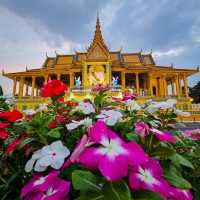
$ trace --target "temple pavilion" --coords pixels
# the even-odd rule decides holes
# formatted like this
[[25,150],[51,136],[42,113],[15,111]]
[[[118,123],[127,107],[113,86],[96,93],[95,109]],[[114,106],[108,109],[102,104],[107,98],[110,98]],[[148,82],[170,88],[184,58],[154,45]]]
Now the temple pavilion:
[[163,100],[170,98],[176,98],[179,103],[185,105],[190,104],[190,99],[188,95],[187,77],[198,72],[198,69],[186,69],[176,68],[172,66],[163,66],[157,65],[151,53],[145,54],[141,51],[136,53],[123,53],[121,50],[117,51],[110,51],[103,39],[100,26],[99,17],[97,17],[95,33],[92,41],[86,52],[76,52],[73,54],[60,55],[56,53],[56,57],[46,57],[46,59],[41,67],[37,69],[26,69],[25,71],[13,73],[4,73],[3,75],[13,80],[13,95],[16,99],[16,106],[19,110],[30,108],[34,108],[45,101],[39,95],[41,86],[49,80],[55,79],[59,79],[66,83],[70,89],[66,96],[66,97],[76,98],[87,95],[90,95],[92,87],[99,83],[108,84],[112,85],[111,94],[117,96],[121,94],[128,89],[138,94],[138,101],[144,101],[148,99]]

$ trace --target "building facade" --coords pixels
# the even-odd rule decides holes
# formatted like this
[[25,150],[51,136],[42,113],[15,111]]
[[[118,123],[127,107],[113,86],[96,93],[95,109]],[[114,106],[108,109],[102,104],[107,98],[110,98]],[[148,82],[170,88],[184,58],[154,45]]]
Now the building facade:
[[144,54],[143,52],[133,53],[124,53],[120,51],[109,51],[103,39],[100,27],[99,17],[97,17],[95,33],[94,34],[93,40],[86,52],[76,52],[72,55],[60,55],[58,54],[54,57],[47,57],[42,67],[38,69],[26,69],[26,71],[13,73],[4,73],[3,75],[13,80],[13,95],[16,99],[16,106],[19,110],[30,108],[35,108],[44,101],[39,95],[41,86],[49,80],[56,79],[61,80],[69,86],[70,90],[66,95],[67,96],[78,98],[89,94],[92,87],[99,83],[112,85],[111,93],[114,95],[118,95],[128,88],[139,95],[138,101],[145,101],[146,99],[163,100],[170,98],[176,98],[179,104],[185,105],[190,104],[190,99],[188,95],[187,77],[199,71],[198,69],[182,69],[171,66],[160,66],[156,64],[151,53],[149,54]]

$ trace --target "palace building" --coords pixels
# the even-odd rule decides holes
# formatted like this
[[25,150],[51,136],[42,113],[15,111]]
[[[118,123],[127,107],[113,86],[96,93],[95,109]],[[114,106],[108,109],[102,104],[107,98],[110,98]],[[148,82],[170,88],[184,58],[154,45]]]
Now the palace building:
[[138,94],[138,101],[144,101],[148,99],[153,99],[157,101],[172,98],[176,98],[179,104],[185,105],[190,104],[190,99],[188,95],[187,77],[198,72],[200,69],[186,69],[176,68],[172,66],[163,66],[157,65],[151,53],[145,55],[143,52],[131,53],[124,53],[120,51],[110,51],[104,41],[102,35],[100,27],[99,17],[97,17],[96,28],[92,42],[86,52],[76,52],[72,55],[60,55],[58,54],[54,57],[47,57],[41,68],[35,69],[26,69],[26,71],[13,73],[4,73],[3,75],[13,80],[13,95],[16,99],[16,107],[21,110],[29,108],[34,108],[45,101],[39,95],[41,86],[50,79],[60,79],[69,86],[70,90],[66,95],[67,96],[78,98],[90,94],[92,87],[99,83],[108,84],[112,85],[111,93],[116,96],[124,92],[124,90],[129,89]]

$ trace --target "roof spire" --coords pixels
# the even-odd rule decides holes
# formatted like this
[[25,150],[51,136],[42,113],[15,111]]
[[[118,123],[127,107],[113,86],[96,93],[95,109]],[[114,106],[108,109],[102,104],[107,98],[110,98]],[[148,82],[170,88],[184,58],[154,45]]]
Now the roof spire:
[[105,43],[104,42],[101,31],[99,16],[99,13],[97,12],[96,27],[95,32],[92,43],[91,44],[89,48],[87,49],[89,50],[93,48],[97,43],[101,45],[108,51],[108,49]]

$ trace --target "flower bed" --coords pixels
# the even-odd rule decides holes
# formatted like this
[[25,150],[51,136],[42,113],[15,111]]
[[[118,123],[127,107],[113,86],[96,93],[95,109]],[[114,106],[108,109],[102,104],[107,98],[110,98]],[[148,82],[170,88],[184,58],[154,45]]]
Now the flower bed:
[[67,88],[60,80],[49,81],[42,89],[40,94],[44,97],[51,98],[51,104],[41,106],[36,110],[26,110],[23,114],[15,110],[7,110],[8,106],[0,109],[6,109],[0,113],[0,139],[1,145],[0,170],[0,199],[51,200],[67,199],[86,200],[127,200],[131,199],[146,200],[166,199],[173,200],[185,200],[198,199],[199,195],[200,174],[199,169],[199,148],[200,130],[186,131],[180,131],[176,122],[177,115],[189,115],[175,108],[176,100],[170,100],[158,103],[150,101],[143,105],[138,105],[135,100],[136,95],[126,94],[123,99],[112,98],[107,95],[109,88],[108,86],[99,85],[93,89],[94,99],[86,99],[80,103],[73,100],[65,101],[63,97]]

